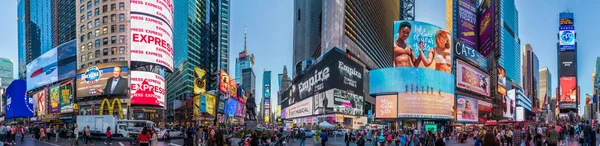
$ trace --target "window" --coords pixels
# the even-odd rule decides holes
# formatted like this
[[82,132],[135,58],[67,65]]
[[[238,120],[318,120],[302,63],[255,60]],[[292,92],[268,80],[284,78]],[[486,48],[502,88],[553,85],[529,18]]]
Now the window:
[[100,22],[99,18],[98,18],[94,20],[95,24],[96,27],[100,26]]
[[92,8],[92,4],[91,1],[88,1],[87,4],[87,9],[91,9]]
[[81,57],[81,62],[86,61],[86,55],[81,55],[81,56],[80,59]]
[[125,8],[124,3],[125,2],[120,2],[119,5],[119,10],[124,10],[124,6]]
[[92,53],[90,51],[88,54],[88,57],[86,57],[90,60],[93,59]]
[[84,1],[85,0],[80,0],[80,3],[83,3]]
[[297,20],[300,21],[301,19],[301,15],[300,11],[301,13],[300,9],[298,9],[297,16]]
[[111,4],[111,11],[115,11],[116,9],[116,4]]
[[99,14],[99,8],[95,8],[94,12],[94,16],[98,16]]
[[90,41],[87,45],[87,50],[91,50],[92,48],[92,43]]
[[95,41],[95,47],[94,45],[95,48],[100,47],[100,40],[98,39],[96,40]]
[[113,55],[117,53],[117,48],[116,47],[112,47],[111,50],[111,55]]
[[123,25],[119,25],[119,32],[125,32],[125,26]]
[[108,54],[108,48],[104,48],[103,51],[103,56],[107,56]]
[[125,47],[121,46],[119,49],[119,54],[125,54]]
[[108,59],[103,59],[103,63],[107,63],[108,61]]
[[81,25],[80,28],[80,33],[84,33],[83,32],[85,29],[85,25]]
[[115,44],[117,39],[116,36],[112,36],[111,39],[111,44]]
[[85,10],[85,6],[82,5],[80,8],[80,13],[83,13]]
[[115,22],[116,20],[116,14],[112,14],[111,17],[111,22]]
[[81,15],[80,18],[80,22],[84,22],[85,20],[85,15]]
[[116,58],[111,58],[111,62],[116,62]]
[[103,24],[109,23],[108,22],[108,16],[103,16],[102,20]]
[[108,11],[108,7],[109,6],[105,5],[102,7],[103,13],[104,13]]
[[88,25],[88,28],[93,28],[92,22],[90,20],[87,25]]
[[119,35],[119,43],[124,43],[125,38],[122,34],[120,37]]
[[103,34],[108,34],[108,27],[103,27]]
[[95,61],[95,64],[100,64],[101,63],[100,60]]
[[94,0],[94,5],[98,5],[99,4],[99,0]]
[[92,12],[90,11],[88,11],[87,15],[87,19],[90,19],[92,16]]
[[111,33],[117,32],[116,31],[116,25],[111,25]]
[[88,32],[87,38],[90,39],[92,36],[92,32]]
[[85,45],[81,45],[80,50],[80,52],[84,52],[85,50]]
[[101,57],[100,56],[100,50],[96,50],[95,53],[95,58]]
[[124,19],[124,14],[122,13],[120,14],[119,15],[119,20],[120,22],[124,21],[125,17]]
[[108,45],[108,37],[104,37],[106,38],[103,38],[103,45]]
[[81,35],[83,36],[80,36],[80,42],[84,42],[85,40],[85,35]]
[[97,29],[95,31],[95,36],[99,36],[100,35],[100,31],[101,30]]
[[120,61],[125,61],[124,57],[120,57],[119,60]]

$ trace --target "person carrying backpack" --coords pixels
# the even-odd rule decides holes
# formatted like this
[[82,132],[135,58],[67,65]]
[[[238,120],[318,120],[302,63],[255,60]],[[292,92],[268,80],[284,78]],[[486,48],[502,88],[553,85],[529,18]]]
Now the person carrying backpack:
[[556,128],[550,128],[550,131],[548,131],[547,138],[547,140],[548,146],[556,146],[558,142],[559,137],[558,130],[557,132]]

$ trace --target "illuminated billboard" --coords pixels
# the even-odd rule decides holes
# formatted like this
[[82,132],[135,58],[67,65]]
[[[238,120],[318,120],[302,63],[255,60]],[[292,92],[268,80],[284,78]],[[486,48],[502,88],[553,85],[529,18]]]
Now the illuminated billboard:
[[452,45],[452,37],[450,33],[438,26],[423,22],[413,21],[394,21],[394,34],[393,63],[394,67],[412,67],[427,68],[449,73],[451,73],[452,67],[452,51],[450,50]]
[[208,94],[200,94],[200,112],[207,113],[211,115],[213,115],[215,114],[215,110],[216,100],[215,96]]
[[238,86],[237,84],[233,78],[230,78],[229,85],[229,90],[230,96],[236,99],[238,99],[239,98],[237,92],[238,92],[237,88],[238,90]]
[[515,92],[517,91],[513,90],[511,90],[507,91],[507,96],[503,96],[503,108],[504,106],[502,113],[503,113],[503,117],[507,118],[514,119],[515,113],[516,103]]
[[363,116],[363,111],[364,97],[360,95],[355,94],[338,89],[332,89],[333,91],[334,102],[333,112],[338,113],[350,115]]
[[494,0],[483,0],[480,2],[478,23],[476,24],[479,24],[479,35],[478,39],[479,45],[479,51],[482,55],[487,56],[494,48],[495,25],[495,14],[494,10],[495,4]]
[[559,14],[559,24],[562,26],[569,26],[574,25],[574,18],[573,20],[574,16],[573,13],[565,12],[563,12]]
[[492,107],[493,107],[491,103],[489,102],[487,102],[480,100],[478,102],[478,111],[479,113],[478,118],[478,122],[480,123],[484,123],[492,118],[492,111],[493,111]]
[[131,97],[131,105],[145,105],[160,106],[165,107],[166,87],[166,83],[164,78],[158,74],[150,72],[138,71],[131,71],[130,79],[131,85],[130,89],[131,89],[130,93]]
[[466,45],[460,41],[455,41],[454,50],[454,54],[455,52],[456,56],[464,59],[469,62],[478,66],[484,69],[487,69],[488,67],[487,63],[488,63],[487,59],[473,48]]
[[238,104],[237,100],[233,99],[229,99],[227,104],[225,112],[229,117],[233,117],[234,116],[236,111],[237,111],[237,104]]
[[49,96],[50,106],[49,113],[53,114],[60,113],[60,101],[59,84],[55,84],[57,85],[50,86],[49,89]]
[[376,99],[376,104],[375,108],[376,112],[375,114],[375,118],[397,118],[397,109],[398,105],[397,100],[398,102],[398,96],[396,95],[385,95],[383,96],[377,96]]
[[558,53],[559,64],[559,68],[558,72],[560,76],[576,76],[577,70],[577,53],[574,51],[563,51]]
[[160,65],[171,71],[173,70],[173,5],[172,0],[136,0],[130,2],[131,8],[130,6],[131,15],[130,13],[131,45],[131,61],[135,61],[151,63]]
[[128,62],[124,61],[119,62],[114,62],[97,64],[92,66],[88,66],[84,68],[77,70],[76,81],[76,94],[78,98],[91,96],[106,95],[126,95],[129,91],[129,83],[128,79],[129,77]]
[[33,103],[30,96],[26,96],[26,81],[22,80],[15,80],[11,82],[11,84],[7,87],[6,92],[6,106],[3,108],[6,108],[6,118],[14,118],[23,117],[28,118],[33,116]]
[[477,20],[476,7],[474,3],[473,3],[469,0],[459,0],[458,3],[458,35],[459,40],[463,42],[470,47],[477,47],[477,41],[476,32],[478,27],[476,27],[477,23],[476,18]]
[[231,80],[229,76],[224,70],[220,70],[220,80],[219,87],[220,85],[219,90],[223,93],[228,93],[230,89],[229,88],[229,83]]
[[73,81],[71,80],[68,81],[60,84],[59,95],[60,93],[60,112],[63,113],[72,113],[73,111]]
[[558,100],[562,103],[575,103],[577,98],[577,86],[576,77],[560,77],[560,82],[559,80],[560,86],[560,100]]
[[478,122],[478,109],[479,103],[478,105],[478,100],[473,98],[462,95],[457,95],[457,104],[456,102],[457,108],[457,122],[466,122],[473,123]]
[[471,91],[487,96],[489,96],[490,84],[490,79],[489,75],[488,75],[482,71],[471,66],[460,60],[457,60],[456,77],[457,77],[456,84],[457,87],[463,89]]
[[198,95],[199,94],[206,92],[206,71],[202,69],[195,67],[194,70],[195,73],[194,78],[194,86],[193,90],[194,94]]
[[36,104],[38,118],[44,117],[44,116],[46,113],[47,104],[46,103],[47,90],[45,87],[44,89],[34,94],[33,99],[34,97],[37,102],[33,103]]
[[54,82],[58,81],[57,57],[57,49],[52,49],[47,52],[43,54],[29,63],[26,68],[27,72],[26,80],[27,84],[27,90],[31,90]]
[[57,55],[58,77],[58,81],[74,77],[76,75],[77,57],[76,58],[77,54],[76,40],[72,40],[72,41],[67,42],[60,45],[56,47],[57,51]]
[[334,101],[333,89],[330,90],[316,94],[315,95],[313,99],[314,99],[314,111],[313,113],[318,115],[319,114],[333,113]]
[[313,108],[313,102],[312,104],[313,99],[309,98],[298,102],[297,103],[286,108],[286,118],[293,118],[300,117],[309,116],[313,114],[312,110]]

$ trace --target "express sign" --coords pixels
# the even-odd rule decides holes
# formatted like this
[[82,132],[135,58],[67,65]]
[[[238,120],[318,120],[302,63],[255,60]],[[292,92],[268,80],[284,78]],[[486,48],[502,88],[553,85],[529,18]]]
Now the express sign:
[[171,0],[131,0],[131,37],[131,61],[137,61],[158,64],[172,71],[173,69],[173,25],[173,4]]
[[165,88],[166,84],[164,78],[157,74],[150,72],[136,71],[132,71],[130,76],[131,80],[131,104],[143,105],[147,105],[164,106],[165,104],[165,94],[166,96]]

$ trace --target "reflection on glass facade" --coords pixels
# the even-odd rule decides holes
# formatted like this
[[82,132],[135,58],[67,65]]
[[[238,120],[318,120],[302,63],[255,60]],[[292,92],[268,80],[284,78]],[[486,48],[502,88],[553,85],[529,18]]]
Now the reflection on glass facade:
[[59,45],[67,42],[76,38],[76,4],[75,0],[53,0],[52,9],[52,47],[55,47]]
[[[33,54],[31,61],[36,58],[40,55],[52,49],[52,32],[51,26],[52,26],[51,22],[52,16],[51,18],[52,11],[51,7],[53,2],[49,0],[29,0],[30,8],[29,10],[30,14],[30,22],[31,24],[29,29],[30,33],[36,33],[38,36],[30,35],[31,40],[31,49],[35,50],[36,49],[40,50],[39,54]],[[39,41],[34,41],[35,39],[39,39]]]
[[509,0],[507,1],[500,1],[500,16],[502,21],[500,25],[500,49],[501,55],[498,61],[500,65],[506,70],[507,78],[516,84],[521,84],[521,60],[520,43],[518,23],[518,12],[515,5],[514,1]]
[[9,59],[4,58],[0,58],[0,76],[1,82],[0,87],[3,88],[7,88],[14,79],[13,74],[13,61]]

